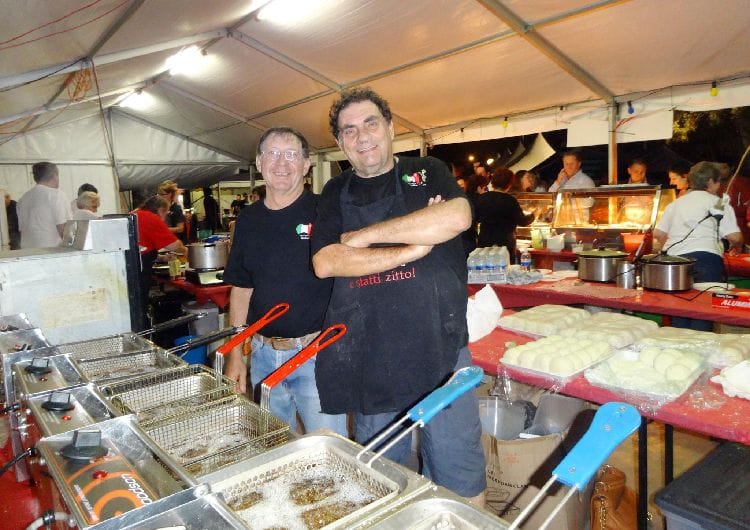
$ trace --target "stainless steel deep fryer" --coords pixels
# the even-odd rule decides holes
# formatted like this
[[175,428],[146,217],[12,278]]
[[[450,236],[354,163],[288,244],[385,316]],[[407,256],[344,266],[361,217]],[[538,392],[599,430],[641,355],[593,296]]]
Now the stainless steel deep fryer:
[[[457,371],[447,383],[432,392],[415,405],[399,420],[364,448],[355,443],[336,435],[326,436],[306,436],[258,456],[202,478],[216,491],[222,492],[229,507],[252,526],[263,528],[276,527],[317,529],[350,528],[357,521],[399,498],[409,497],[430,484],[428,480],[380,456],[413,429],[422,426],[461,395],[481,382],[482,370],[476,367],[468,367]],[[409,419],[413,423],[388,439],[390,434],[403,425]],[[383,446],[377,453],[370,452],[383,442]]]
[[167,417],[192,412],[198,406],[234,395],[235,382],[225,376],[217,376],[213,370],[201,365],[190,365],[162,371],[156,373],[101,385],[100,389],[109,400],[113,407],[123,414],[135,413],[141,426],[146,425]]
[[241,460],[258,455],[287,442],[290,436],[290,427],[254,403],[239,395],[206,404],[189,413],[173,416],[144,427],[145,432],[165,451],[181,464],[193,477],[199,477]]

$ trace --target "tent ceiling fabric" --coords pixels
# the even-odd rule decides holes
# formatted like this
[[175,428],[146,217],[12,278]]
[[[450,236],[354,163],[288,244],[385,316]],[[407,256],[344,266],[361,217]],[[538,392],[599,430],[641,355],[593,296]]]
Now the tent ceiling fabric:
[[[341,157],[327,127],[327,111],[340,89],[367,83],[390,100],[402,147],[419,145],[422,131],[427,144],[492,138],[576,125],[578,143],[606,143],[607,127],[596,125],[612,102],[601,98],[610,93],[619,101],[638,100],[645,117],[638,138],[664,136],[664,119],[653,129],[653,113],[678,108],[710,108],[750,103],[750,11],[745,0],[550,0],[530,2],[522,0],[307,0],[305,7],[314,7],[311,17],[297,20],[297,10],[288,10],[284,22],[257,19],[258,10],[267,0],[26,0],[4,10],[0,30],[0,165],[19,151],[31,156],[28,145],[42,151],[52,137],[88,123],[101,135],[103,129],[96,92],[104,94],[101,103],[105,110],[121,101],[129,89],[142,88],[155,102],[149,109],[124,111],[145,129],[132,135],[150,138],[149,127],[200,147],[193,167],[180,160],[180,171],[199,183],[214,182],[253,160],[259,134],[269,126],[290,125],[304,132],[313,147],[335,160]],[[166,73],[165,59],[190,42],[206,50],[203,73],[194,78]],[[117,172],[124,188],[145,184],[170,172],[149,162],[140,164],[131,158]],[[115,162],[119,152],[138,153],[138,141],[113,134]],[[705,101],[711,80],[719,80],[720,95]],[[207,147],[214,147],[226,165],[208,155]],[[97,66],[95,74],[75,70],[90,67],[90,57]],[[83,159],[73,144],[68,155],[73,160]],[[503,116],[510,116],[508,128],[497,126]],[[24,138],[44,134],[48,140]],[[69,94],[79,88],[71,102]]]

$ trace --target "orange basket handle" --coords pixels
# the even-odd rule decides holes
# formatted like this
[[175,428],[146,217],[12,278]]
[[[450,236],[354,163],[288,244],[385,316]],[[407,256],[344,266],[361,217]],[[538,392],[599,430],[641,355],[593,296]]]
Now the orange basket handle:
[[[329,327],[316,337],[313,341],[266,378],[262,383],[263,387],[273,388],[300,366],[313,357],[323,349],[341,338],[346,333],[347,329],[344,324],[335,324]],[[332,335],[328,336],[331,332]]]
[[216,350],[217,355],[225,356],[235,347],[243,343],[245,340],[253,335],[266,325],[287,312],[291,306],[287,303],[279,303],[266,312],[260,319],[249,325]]

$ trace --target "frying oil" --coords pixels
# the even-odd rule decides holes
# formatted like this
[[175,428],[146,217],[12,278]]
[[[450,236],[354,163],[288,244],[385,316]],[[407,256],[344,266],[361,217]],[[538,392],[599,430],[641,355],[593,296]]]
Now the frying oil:
[[[341,471],[331,469],[325,466],[314,466],[283,475],[258,485],[251,489],[261,493],[263,500],[247,509],[236,512],[240,517],[249,524],[253,530],[263,530],[268,528],[282,526],[290,530],[308,530],[322,527],[323,525],[306,526],[301,514],[310,510],[338,503],[351,503],[355,506],[347,513],[355,511],[375,501],[378,497],[361,484],[357,483]],[[320,501],[301,506],[295,505],[291,498],[292,487],[301,483],[313,483],[333,480],[335,493]]]

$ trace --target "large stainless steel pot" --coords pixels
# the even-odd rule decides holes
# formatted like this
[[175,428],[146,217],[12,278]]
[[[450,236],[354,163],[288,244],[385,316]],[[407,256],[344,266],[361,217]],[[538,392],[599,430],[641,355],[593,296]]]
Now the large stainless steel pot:
[[188,245],[188,263],[190,268],[198,270],[215,269],[222,269],[226,265],[229,253],[229,245],[228,241],[218,241],[209,243],[193,243]]
[[693,284],[693,266],[696,259],[677,256],[672,256],[664,254],[650,254],[642,258],[641,263],[641,283],[643,288],[648,289],[664,291],[681,291],[691,289]]
[[586,281],[607,282],[611,282],[615,281],[617,274],[617,265],[629,255],[622,251],[603,249],[591,250],[578,252],[578,278]]

